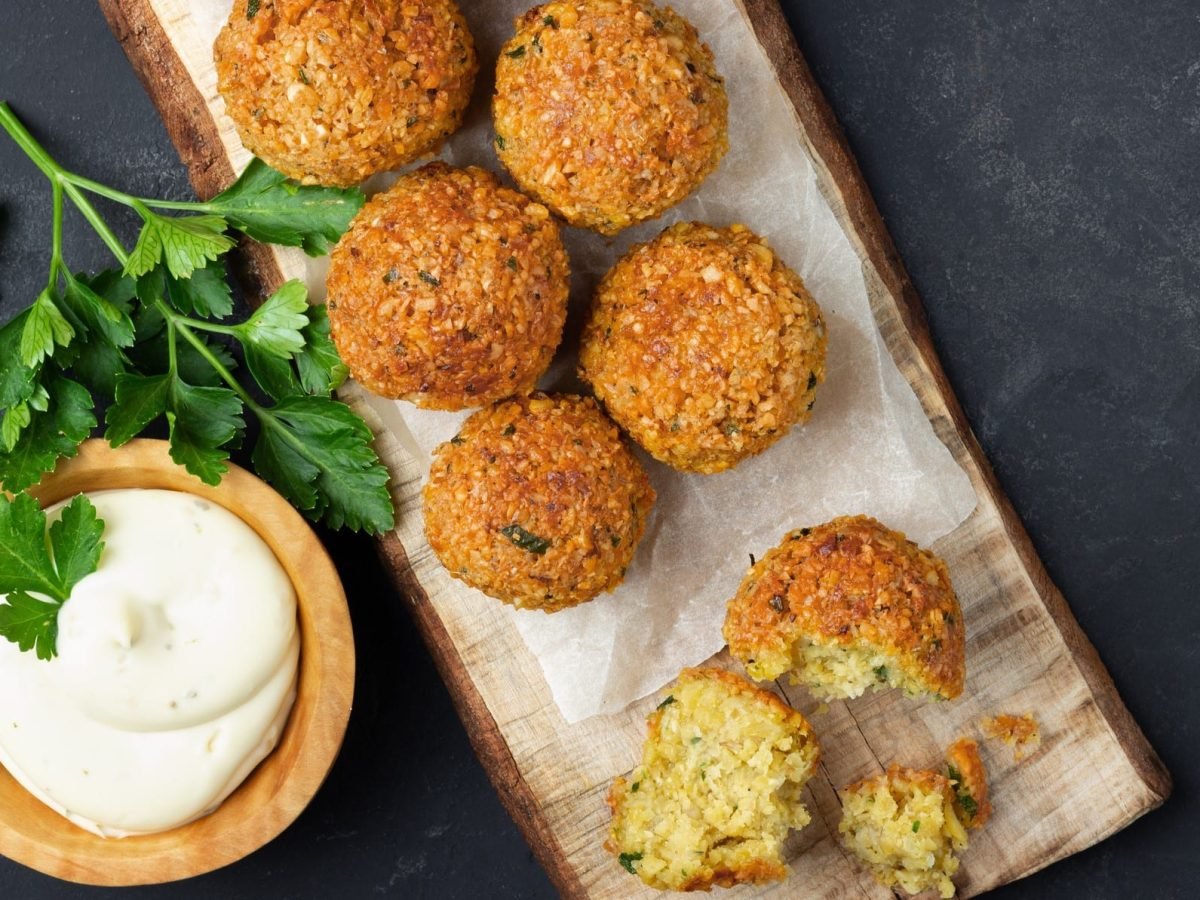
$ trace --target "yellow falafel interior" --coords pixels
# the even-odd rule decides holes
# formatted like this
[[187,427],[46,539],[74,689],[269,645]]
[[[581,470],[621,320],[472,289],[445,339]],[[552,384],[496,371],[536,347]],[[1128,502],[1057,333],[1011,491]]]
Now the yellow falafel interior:
[[899,887],[912,895],[935,888],[944,899],[955,895],[952,877],[958,870],[959,860],[954,853],[967,849],[967,833],[955,810],[953,789],[948,779],[934,772],[912,769],[894,764],[885,772],[847,787],[842,796],[843,816],[838,829],[844,845],[868,868],[879,883],[890,888]]
[[774,695],[733,673],[715,669],[687,669],[648,720],[649,731],[641,763],[628,778],[617,778],[608,796],[613,818],[607,847],[625,869],[653,888],[684,891],[780,880],[788,875],[782,846],[790,830],[804,827],[811,819],[800,798],[804,786],[814,771],[820,754],[817,741],[806,719]]

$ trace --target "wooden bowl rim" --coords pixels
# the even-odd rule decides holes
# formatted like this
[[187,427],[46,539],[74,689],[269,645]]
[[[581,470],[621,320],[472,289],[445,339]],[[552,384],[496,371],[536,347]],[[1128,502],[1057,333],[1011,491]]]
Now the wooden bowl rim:
[[[100,438],[84,442],[76,458],[64,460],[31,491],[45,506],[83,490],[136,487],[187,491],[231,510],[260,534],[285,567],[296,591],[301,642],[297,698],[276,748],[213,813],[178,828],[152,835],[115,839],[99,838],[77,827],[33,797],[0,765],[0,854],[45,874],[72,882],[101,886],[128,886],[181,880],[206,873],[240,860],[275,838],[297,818],[318,791],[341,748],[351,711],[355,670],[354,642],[345,594],[333,562],[308,523],[284,498],[256,476],[232,464],[218,486],[203,485],[170,460],[167,441],[137,439],[115,450]],[[27,802],[11,802],[17,790],[51,819],[33,810]],[[101,471],[108,483],[102,487],[87,487]],[[266,802],[254,802],[261,793]]]

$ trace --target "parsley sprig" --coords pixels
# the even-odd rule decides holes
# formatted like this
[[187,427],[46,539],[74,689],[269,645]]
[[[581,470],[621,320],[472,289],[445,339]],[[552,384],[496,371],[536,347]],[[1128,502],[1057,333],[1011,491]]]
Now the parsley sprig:
[[11,499],[0,495],[0,580],[7,592],[6,604],[0,604],[0,636],[17,644],[21,651],[34,650],[40,659],[49,660],[57,654],[58,614],[76,584],[95,569],[104,546],[101,540],[104,526],[91,502],[83,495],[76,496],[62,511],[60,518],[50,526],[47,539],[46,516],[36,500],[26,494],[18,494]]
[[[229,453],[242,443],[248,412],[261,426],[251,460],[259,473],[305,513],[334,527],[381,533],[395,524],[386,471],[372,447],[372,432],[353,411],[330,395],[348,374],[332,342],[324,306],[309,306],[302,283],[285,283],[244,322],[230,322],[233,304],[223,257],[236,244],[230,230],[262,242],[299,247],[312,256],[327,252],[365,200],[360,191],[301,186],[255,159],[231,188],[205,203],[138,198],[66,170],[44,150],[5,103],[0,103],[0,125],[49,179],[52,197],[52,234],[48,282],[33,304],[0,329],[0,484],[9,492],[23,491],[71,455],[97,425],[96,399],[108,403],[104,434],[118,447],[161,418],[167,423],[172,458],[205,483],[217,483],[228,468]],[[73,273],[65,261],[62,223],[67,200],[87,219],[120,266],[94,275]],[[143,223],[133,251],[126,250],[88,197],[99,195],[133,210]],[[240,344],[251,381],[238,380],[234,360],[222,342]]]

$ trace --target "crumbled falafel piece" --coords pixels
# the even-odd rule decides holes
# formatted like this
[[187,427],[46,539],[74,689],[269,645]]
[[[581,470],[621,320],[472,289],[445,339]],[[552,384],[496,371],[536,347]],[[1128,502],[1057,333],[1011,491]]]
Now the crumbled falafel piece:
[[351,186],[380,171],[398,168],[436,149],[462,123],[478,68],[473,39],[455,0],[276,0],[260,3],[237,0],[213,47],[219,91],[246,147],[273,167],[304,183]]
[[843,817],[838,827],[843,843],[871,872],[879,883],[890,888],[900,887],[912,895],[935,888],[943,898],[954,897],[955,889],[952,878],[960,866],[955,853],[967,849],[967,832],[957,817],[953,803],[954,793],[948,780],[939,774],[892,764],[886,772],[847,787],[842,792]]
[[970,829],[980,828],[990,819],[992,811],[986,774],[977,742],[969,738],[960,738],[946,749],[947,776],[954,792],[954,806],[960,820]]
[[709,48],[701,42],[695,28],[674,11],[645,0],[578,0],[537,5],[516,20],[516,33],[499,53],[493,104],[498,157],[522,188],[545,203],[572,224],[610,234],[661,214],[695,190],[716,167],[728,148],[728,100]]
[[787,267],[763,240],[742,226],[717,228],[697,223],[681,223],[665,230],[656,240],[633,247],[601,281],[583,332],[579,371],[620,425],[655,458],[680,470],[707,473],[721,472],[768,447],[810,416],[817,387],[825,378],[826,333],[822,313],[797,274]]
[[1013,748],[1014,761],[1019,762],[1037,750],[1041,743],[1040,730],[1036,719],[1031,712],[1022,715],[1002,714],[982,719],[981,726],[984,732],[988,737],[1000,740]]
[[478,168],[456,169],[442,163],[432,163],[400,179],[365,205],[333,252],[327,282],[329,315],[333,340],[353,376],[372,392],[428,408],[458,410],[482,406],[508,396],[530,392],[548,367],[563,333],[569,289],[568,259],[556,226],[545,207],[502,185],[490,173]]
[[645,472],[616,429],[591,398],[537,394],[500,402],[471,416],[456,437],[436,448],[423,494],[426,536],[432,549],[450,574],[487,594],[517,607],[554,612],[589,600],[621,583],[643,533],[656,495]]
[[819,750],[815,735],[804,717],[770,692],[756,687],[739,675],[715,668],[686,669],[650,718],[641,764],[626,778],[617,778],[608,795],[613,817],[606,849],[629,871],[653,888],[686,891],[781,880],[789,875],[782,846],[790,830],[803,828],[811,819],[801,800],[801,792],[817,766]]
[[822,525],[791,532],[751,568],[729,605],[723,631],[731,652],[757,680],[772,680],[788,672],[819,698],[853,698],[869,689],[900,688],[911,696],[925,694],[948,700],[961,695],[965,678],[965,633],[962,614],[946,565],[940,558],[867,516],[842,517]]

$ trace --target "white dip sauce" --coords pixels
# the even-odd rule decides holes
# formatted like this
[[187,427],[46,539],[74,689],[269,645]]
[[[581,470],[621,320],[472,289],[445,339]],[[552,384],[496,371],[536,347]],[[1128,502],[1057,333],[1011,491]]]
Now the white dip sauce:
[[167,830],[202,816],[220,804],[276,745],[295,697],[299,646],[295,594],[286,573],[266,543],[247,524],[224,508],[189,494],[159,490],[117,490],[88,494],[104,522],[105,548],[97,571],[80,581],[59,613],[58,656],[49,663],[0,639],[0,763],[31,793],[79,826],[102,836],[116,837]]

